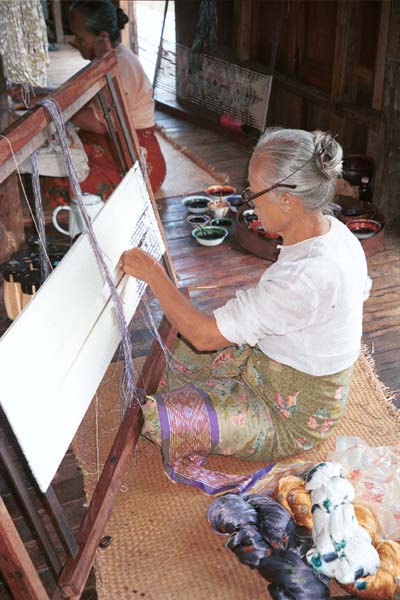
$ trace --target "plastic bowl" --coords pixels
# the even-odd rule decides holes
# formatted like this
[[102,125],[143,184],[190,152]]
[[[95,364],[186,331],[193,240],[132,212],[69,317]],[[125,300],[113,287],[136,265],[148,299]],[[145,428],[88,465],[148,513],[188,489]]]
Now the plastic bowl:
[[209,224],[210,220],[209,216],[205,214],[192,214],[187,217],[186,221],[193,227],[199,227],[199,225],[203,226]]
[[251,222],[258,220],[258,217],[254,209],[247,209],[242,212],[242,216],[246,224],[249,226]]
[[228,185],[214,185],[207,187],[204,191],[211,196],[219,198],[225,198],[233,194],[235,194],[236,190],[237,189],[232,186]]
[[228,229],[231,227],[233,223],[231,219],[226,217],[221,217],[223,218],[215,218],[211,219],[209,225],[212,226],[222,227]]
[[374,236],[381,230],[382,226],[379,222],[374,220],[368,219],[355,219],[347,222],[346,224],[347,226],[357,238],[361,240],[370,238]]
[[206,226],[201,228],[196,228],[192,230],[192,235],[200,245],[207,246],[215,246],[221,244],[224,240],[228,234],[228,230],[222,227],[212,226]]
[[184,198],[182,202],[186,207],[188,211],[193,214],[202,214],[208,211],[208,205],[210,201],[209,197],[198,195],[189,196]]
[[232,212],[237,213],[239,209],[243,206],[244,203],[242,198],[241,195],[233,194],[225,198],[228,203],[229,201],[230,209]]

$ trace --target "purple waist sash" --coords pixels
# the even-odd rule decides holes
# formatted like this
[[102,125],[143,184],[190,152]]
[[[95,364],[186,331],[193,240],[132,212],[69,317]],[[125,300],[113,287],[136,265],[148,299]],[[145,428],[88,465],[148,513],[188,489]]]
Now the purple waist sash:
[[213,453],[219,441],[219,426],[216,412],[208,394],[192,385],[188,384],[174,391],[157,394],[153,396],[157,403],[161,427],[162,443],[161,447],[163,456],[165,471],[171,480],[200,488],[207,494],[220,494],[227,491],[236,492],[244,492],[274,467],[273,463],[254,473],[246,475],[232,475],[206,469],[203,465],[209,455]]

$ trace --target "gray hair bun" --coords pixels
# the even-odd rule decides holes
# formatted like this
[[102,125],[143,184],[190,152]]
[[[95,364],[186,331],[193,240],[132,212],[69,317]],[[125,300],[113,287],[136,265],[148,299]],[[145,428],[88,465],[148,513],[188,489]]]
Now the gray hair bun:
[[341,147],[335,140],[330,132],[315,131],[313,132],[314,138],[315,156],[317,165],[321,173],[328,179],[335,179],[341,175],[342,171],[342,162],[343,152]]

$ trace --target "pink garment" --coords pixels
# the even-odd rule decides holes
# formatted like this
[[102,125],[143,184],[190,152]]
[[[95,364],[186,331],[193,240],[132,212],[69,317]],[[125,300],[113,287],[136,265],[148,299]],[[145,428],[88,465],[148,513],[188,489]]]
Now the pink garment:
[[138,57],[128,48],[120,43],[115,50],[118,62],[118,78],[122,92],[125,98],[128,111],[135,129],[145,129],[154,126],[154,112],[153,89],[151,84],[143,69]]

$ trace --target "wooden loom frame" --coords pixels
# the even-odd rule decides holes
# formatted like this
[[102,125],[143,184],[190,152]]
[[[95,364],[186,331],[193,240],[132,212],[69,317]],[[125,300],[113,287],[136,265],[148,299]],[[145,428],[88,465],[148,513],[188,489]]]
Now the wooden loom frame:
[[[57,580],[58,586],[51,598],[55,600],[62,598],[77,599],[81,596],[94,561],[96,552],[126,470],[131,463],[144,419],[138,403],[126,410],[87,510],[75,539],[70,531],[61,507],[51,485],[44,495],[45,502],[58,527],[63,543],[67,550],[67,559],[62,566],[51,542],[9,454],[3,433],[0,437],[0,457],[38,535],[53,570],[57,572],[62,568]],[[118,82],[116,67],[117,59],[114,52],[110,51],[83,69],[51,95],[58,102],[63,114],[66,121],[97,94],[124,174],[128,171],[139,158],[139,146],[136,134],[130,122]],[[4,504],[0,497],[0,569],[14,597],[20,600],[45,600],[49,598]],[[45,108],[39,107],[3,133],[9,141],[0,138],[0,182],[4,181],[16,168],[15,161],[20,164],[37,149],[54,130],[54,126]],[[164,355],[157,341],[154,340],[137,382],[146,393],[155,393],[165,365]],[[152,205],[165,246],[164,264],[170,278],[177,284],[165,237],[149,181],[144,172]],[[171,349],[177,333],[164,316],[161,321],[159,332],[167,347]]]

